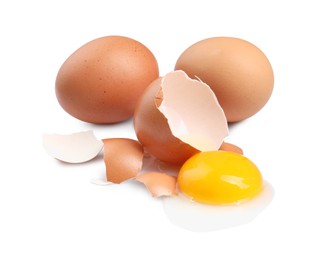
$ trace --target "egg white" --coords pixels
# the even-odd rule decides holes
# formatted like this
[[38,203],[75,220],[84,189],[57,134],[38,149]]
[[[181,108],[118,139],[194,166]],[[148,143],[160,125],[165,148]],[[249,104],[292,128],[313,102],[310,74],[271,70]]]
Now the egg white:
[[274,196],[274,190],[271,184],[265,181],[263,190],[259,195],[252,199],[242,203],[234,205],[209,205],[196,202],[188,198],[181,193],[177,196],[163,198],[163,204],[166,215],[173,224],[185,229],[196,232],[204,232],[217,230],[242,225],[247,224],[256,218],[256,216],[264,210],[272,200]]

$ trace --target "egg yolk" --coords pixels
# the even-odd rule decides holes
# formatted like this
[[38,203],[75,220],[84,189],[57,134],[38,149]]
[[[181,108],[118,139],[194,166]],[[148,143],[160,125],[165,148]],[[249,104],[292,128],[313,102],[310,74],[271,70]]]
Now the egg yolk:
[[208,204],[230,204],[239,203],[243,201],[254,197],[261,192],[263,185],[263,181],[261,173],[254,163],[244,156],[236,153],[225,151],[212,151],[208,152],[201,152],[193,156],[184,163],[179,172],[178,177],[178,185],[181,191],[195,201]]

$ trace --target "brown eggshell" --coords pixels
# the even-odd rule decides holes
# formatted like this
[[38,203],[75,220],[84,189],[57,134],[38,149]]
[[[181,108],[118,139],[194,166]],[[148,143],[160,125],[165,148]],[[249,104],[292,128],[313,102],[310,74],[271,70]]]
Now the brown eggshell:
[[177,195],[176,182],[176,177],[168,175],[164,173],[154,172],[145,172],[134,178],[138,181],[143,183],[147,188],[154,198],[155,197],[166,196],[170,196]]
[[134,127],[139,141],[150,154],[154,156],[159,160],[176,164],[181,164],[197,152],[201,151],[218,150],[224,139],[228,134],[228,126],[224,113],[211,89],[204,83],[198,80],[192,80],[182,71],[173,71],[158,79],[151,83],[147,89],[143,94],[136,108],[134,116]]
[[119,184],[124,181],[134,178],[140,171],[142,167],[144,154],[143,149],[141,145],[138,141],[126,138],[109,138],[107,139],[103,139],[104,145],[104,160],[106,168],[106,173],[107,181]]
[[161,82],[162,78],[159,78],[150,84],[144,93],[136,108],[134,116],[134,126],[138,139],[147,151],[149,153],[153,155],[160,160],[177,164],[180,164],[184,162],[193,155],[199,151],[173,136],[166,119],[162,113],[157,108],[156,103],[160,103],[160,96]]
[[158,65],[156,59],[150,50],[141,43],[133,39],[121,36],[106,36],[91,41],[87,43],[74,52],[62,65],[57,75],[56,82],[56,95],[59,102],[63,109],[71,115],[81,120],[88,122],[101,124],[108,123],[113,123],[125,120],[132,116],[137,102],[146,87],[159,76]]
[[197,77],[210,86],[216,95],[226,115],[228,122],[236,122],[247,118],[258,112],[267,102],[272,94],[274,82],[274,77],[272,67],[269,61],[265,55],[261,50],[251,43],[241,39],[230,37],[214,37],[199,41],[188,48],[181,54],[176,63],[175,69],[184,71],[191,77]]
[[225,142],[223,142],[219,149],[220,150],[225,151],[229,151],[237,153],[243,155],[243,150],[239,147],[233,144]]

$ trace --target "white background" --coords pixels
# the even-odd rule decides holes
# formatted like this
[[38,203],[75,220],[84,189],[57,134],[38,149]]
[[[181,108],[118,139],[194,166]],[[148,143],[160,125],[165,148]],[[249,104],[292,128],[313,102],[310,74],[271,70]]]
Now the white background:
[[[146,0],[84,1],[0,1],[0,63],[1,112],[0,216],[0,259],[93,259],[295,259],[321,259],[322,212],[321,126],[322,43],[321,30],[322,18],[320,1],[215,1],[150,1]],[[155,55],[159,63],[161,75],[173,70],[175,61],[184,49],[199,40],[214,36],[231,36],[243,38],[257,45],[269,57],[275,73],[275,88],[269,103],[255,116],[232,127],[228,140],[242,147],[246,156],[257,164],[265,178],[274,186],[276,194],[272,203],[252,222],[246,225],[214,232],[196,233],[182,229],[170,223],[164,213],[161,201],[153,199],[141,185],[130,183],[112,186],[97,186],[90,183],[92,178],[104,175],[105,166],[101,158],[81,165],[69,165],[60,163],[47,155],[42,147],[42,133],[69,133],[92,129],[99,138],[112,137],[126,137],[135,138],[131,122],[110,126],[96,126],[78,121],[63,111],[56,100],[54,89],[55,79],[59,67],[72,52],[88,41],[98,37],[113,34],[129,36],[145,44]]]

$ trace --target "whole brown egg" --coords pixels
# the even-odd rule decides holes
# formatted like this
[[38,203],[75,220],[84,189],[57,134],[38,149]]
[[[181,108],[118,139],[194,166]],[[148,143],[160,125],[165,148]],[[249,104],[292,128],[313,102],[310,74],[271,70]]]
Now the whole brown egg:
[[159,76],[159,71],[156,59],[152,52],[143,44],[131,38],[120,36],[105,36],[91,41],[82,46],[73,53],[62,65],[57,75],[56,82],[56,95],[59,103],[66,112],[82,121],[99,124],[120,122],[129,118],[133,115],[135,107],[143,92],[149,84]]
[[259,111],[267,102],[272,94],[274,82],[274,77],[272,67],[269,61],[263,52],[257,47],[251,43],[242,39],[231,37],[214,37],[202,40],[192,45],[183,52],[178,59],[175,66],[175,70],[183,70],[192,78],[197,77],[211,87],[217,97],[219,102],[225,113],[228,122],[236,122],[250,117]]

